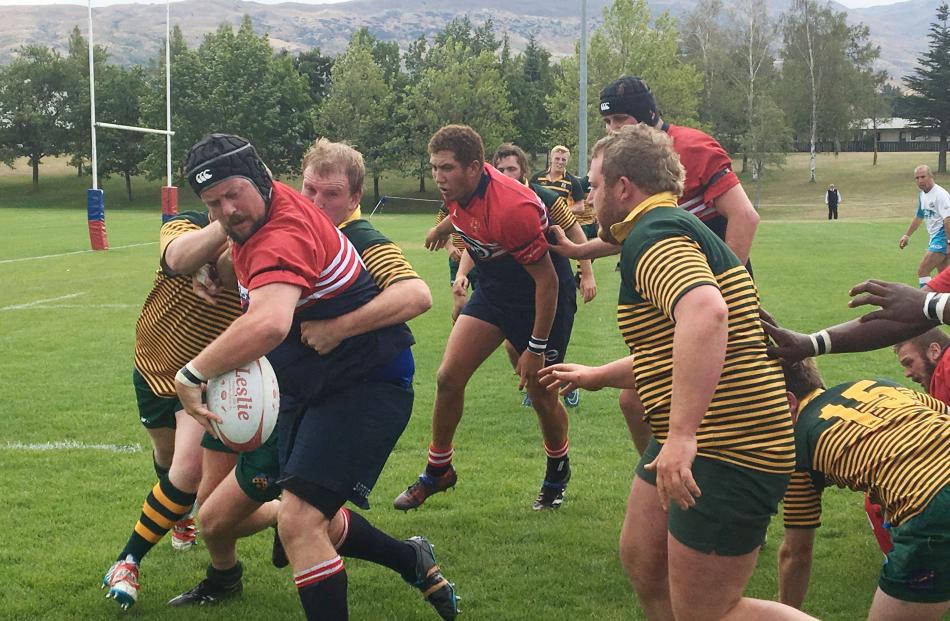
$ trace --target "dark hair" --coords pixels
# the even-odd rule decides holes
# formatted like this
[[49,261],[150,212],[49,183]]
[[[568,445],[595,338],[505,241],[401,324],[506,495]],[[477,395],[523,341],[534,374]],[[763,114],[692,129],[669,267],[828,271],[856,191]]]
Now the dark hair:
[[641,77],[623,76],[603,88],[600,92],[600,112],[602,116],[614,114],[626,114],[633,117],[639,122],[652,126],[656,124],[659,118],[656,103],[652,93],[645,81]]
[[523,149],[513,143],[502,143],[496,150],[492,158],[492,164],[497,167],[499,160],[512,156],[516,156],[523,177],[528,175],[528,165],[527,156]]
[[895,353],[906,344],[912,344],[918,354],[923,355],[931,343],[937,343],[942,350],[946,348],[950,343],[950,336],[939,327],[935,327],[920,335],[894,344],[893,349]]
[[478,133],[472,128],[466,125],[453,124],[442,127],[430,138],[428,145],[428,153],[432,155],[440,151],[451,151],[456,161],[465,168],[475,161],[482,165],[485,160],[483,142]]

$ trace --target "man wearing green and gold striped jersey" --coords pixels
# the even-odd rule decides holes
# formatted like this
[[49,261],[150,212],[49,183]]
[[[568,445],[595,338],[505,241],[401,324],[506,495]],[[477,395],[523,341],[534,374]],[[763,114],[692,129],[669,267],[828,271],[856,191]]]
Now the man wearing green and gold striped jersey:
[[831,485],[869,493],[872,501],[882,506],[894,544],[884,563],[868,619],[913,619],[917,621],[938,620],[950,607],[950,415],[945,404],[934,398],[880,379],[850,382],[826,389],[813,359],[784,364],[788,396],[795,423],[796,470],[785,496],[785,537],[779,555],[781,601],[799,607],[803,603],[808,587],[816,529],[821,525],[821,492]]
[[669,136],[643,124],[628,126],[598,142],[592,154],[590,181],[598,221],[622,244],[618,325],[633,356],[595,369],[566,365],[546,370],[546,385],[637,388],[654,436],[637,467],[621,535],[621,558],[648,619],[806,619],[811,617],[783,604],[742,597],[770,521],[783,495],[795,461],[792,428],[780,366],[767,357],[756,288],[747,270],[732,251],[696,217],[677,207],[677,196],[682,192],[684,173]]
[[567,171],[567,166],[570,160],[570,152],[568,148],[562,145],[555,145],[549,155],[550,162],[547,170],[536,173],[531,179],[531,184],[540,186],[556,193],[564,199],[588,239],[596,237],[597,225],[592,205],[588,204],[585,200],[586,193],[582,181]]

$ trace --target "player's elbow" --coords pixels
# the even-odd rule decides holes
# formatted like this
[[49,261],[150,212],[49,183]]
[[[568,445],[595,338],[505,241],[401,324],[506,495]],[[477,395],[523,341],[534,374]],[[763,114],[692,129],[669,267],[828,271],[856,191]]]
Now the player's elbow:
[[406,305],[412,312],[410,319],[418,316],[428,311],[432,306],[432,299],[431,292],[427,284],[420,278],[414,278],[402,281],[393,286],[399,286],[401,295],[404,300]]

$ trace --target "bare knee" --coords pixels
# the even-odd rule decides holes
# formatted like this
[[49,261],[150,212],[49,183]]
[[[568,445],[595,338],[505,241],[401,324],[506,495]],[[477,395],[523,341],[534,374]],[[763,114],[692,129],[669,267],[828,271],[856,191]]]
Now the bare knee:
[[292,546],[298,540],[305,540],[316,532],[328,533],[330,522],[322,512],[302,499],[285,491],[278,511],[278,520],[280,537],[285,546]]
[[440,394],[463,394],[468,378],[464,376],[456,370],[450,365],[442,364],[437,372],[436,379],[437,389]]
[[200,454],[192,456],[186,451],[179,451],[176,455],[169,472],[169,479],[175,487],[183,491],[195,493],[200,485],[202,471]]

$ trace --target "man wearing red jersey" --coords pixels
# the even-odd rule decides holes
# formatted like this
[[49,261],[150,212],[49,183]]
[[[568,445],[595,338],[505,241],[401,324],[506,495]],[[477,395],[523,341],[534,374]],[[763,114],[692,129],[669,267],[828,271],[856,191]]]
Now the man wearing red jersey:
[[481,137],[468,126],[450,125],[438,130],[428,145],[433,176],[441,191],[449,216],[430,231],[425,242],[431,250],[443,247],[454,230],[463,240],[479,271],[479,286],[464,307],[451,332],[437,377],[437,390],[433,414],[432,435],[425,473],[394,501],[395,508],[405,510],[420,506],[431,495],[454,486],[458,478],[452,464],[454,434],[462,416],[467,382],[478,367],[506,338],[520,354],[516,366],[521,388],[526,388],[539,419],[548,464],[540,492],[532,507],[536,510],[560,508],[571,473],[568,452],[568,420],[556,393],[548,392],[538,383],[537,373],[545,364],[563,361],[576,310],[574,277],[567,259],[549,253],[547,210],[532,189],[508,177],[486,162]]
[[[301,322],[337,317],[369,303],[379,292],[352,245],[323,212],[291,188],[273,180],[251,144],[235,135],[211,134],[191,148],[186,166],[189,182],[232,241],[232,260],[248,311],[182,369],[176,378],[178,394],[184,408],[210,431],[209,419],[220,419],[201,403],[201,382],[267,354],[280,382],[282,406],[277,428],[283,496],[278,518],[281,539],[294,572],[294,580],[307,618],[336,621],[347,619],[347,573],[329,535],[330,524],[347,500],[366,510],[370,491],[411,414],[413,362],[410,348],[414,338],[405,323],[384,327],[345,339],[328,354],[320,354],[301,341]],[[417,540],[397,541],[360,519],[358,535],[351,518],[348,540],[361,550],[352,554],[393,568],[431,600],[436,592],[445,597],[443,619],[453,619],[457,613],[454,590],[440,573],[429,548]]]

